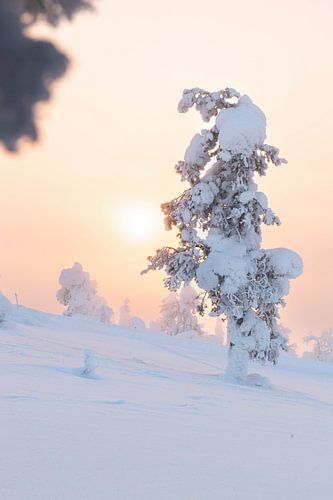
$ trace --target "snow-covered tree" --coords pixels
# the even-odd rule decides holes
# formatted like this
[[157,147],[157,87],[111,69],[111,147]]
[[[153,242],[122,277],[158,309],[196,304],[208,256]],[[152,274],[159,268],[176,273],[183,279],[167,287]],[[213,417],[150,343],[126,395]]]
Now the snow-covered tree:
[[72,316],[79,315],[105,323],[110,322],[113,315],[113,311],[108,305],[105,299],[97,295],[97,286],[95,281],[90,280],[90,274],[83,271],[81,264],[75,263],[72,268],[62,270],[60,276],[59,281],[62,286],[58,291],[56,296],[58,301],[63,305],[67,307],[63,314],[67,316]]
[[203,331],[198,321],[197,315],[199,303],[198,293],[191,285],[186,285],[181,288],[179,296],[179,316],[178,323],[180,332],[191,332],[202,335]]
[[281,334],[284,338],[285,339],[285,343],[283,347],[283,350],[287,352],[290,356],[297,357],[297,344],[293,342],[292,344],[291,335],[291,330],[280,323],[278,326],[279,329]]
[[136,330],[144,331],[146,328],[144,321],[139,317],[137,316],[132,316],[131,311],[129,298],[126,298],[123,303],[119,310],[119,325],[122,326]]
[[98,366],[98,360],[97,360],[95,352],[91,350],[88,349],[84,351],[84,365],[80,370],[80,375],[84,377],[90,378],[94,378],[96,376],[95,371]]
[[302,272],[302,260],[295,252],[282,248],[267,250],[261,248],[261,224],[280,224],[279,219],[269,207],[265,193],[259,192],[254,181],[254,174],[265,175],[269,164],[280,165],[286,162],[279,157],[278,149],[265,143],[266,131],[266,117],[249,97],[229,88],[215,92],[195,88],[185,91],[179,105],[179,112],[186,112],[194,105],[205,122],[213,121],[212,127],[201,131],[193,137],[182,161],[177,162],[176,171],[190,186],[180,196],[162,205],[166,229],[177,228],[179,243],[177,248],[166,247],[159,249],[154,257],[150,257],[148,269],[164,269],[167,274],[165,285],[172,291],[176,291],[183,283],[189,284],[193,279],[204,292],[199,310],[203,313],[209,302],[211,315],[224,315],[228,323],[229,360],[226,378],[232,381],[245,382],[249,359],[277,361],[280,348],[284,348],[285,340],[277,327],[278,305],[285,305],[283,297],[289,293],[289,279],[298,277]]
[[131,326],[131,313],[130,302],[128,298],[126,298],[123,303],[119,310],[119,324],[120,326],[129,327]]
[[160,318],[158,322],[159,327],[160,331],[169,335],[177,335],[179,332],[178,327],[179,305],[179,301],[178,296],[176,292],[170,292],[167,297],[163,299],[160,308]]
[[181,289],[179,297],[177,293],[171,292],[162,302],[160,309],[159,329],[163,332],[169,335],[176,335],[186,333],[203,334],[201,327],[198,322],[196,315],[198,304],[198,293],[190,286],[186,286]]
[[322,362],[333,362],[333,329],[331,329],[322,332],[320,336],[311,335],[304,338],[306,344],[312,343],[312,350],[304,353],[304,357],[315,359]]

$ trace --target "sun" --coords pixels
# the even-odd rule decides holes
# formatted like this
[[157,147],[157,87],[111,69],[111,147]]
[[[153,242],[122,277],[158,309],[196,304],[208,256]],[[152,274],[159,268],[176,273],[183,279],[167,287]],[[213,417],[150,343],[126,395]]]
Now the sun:
[[114,212],[114,214],[118,230],[129,239],[138,240],[143,240],[148,239],[154,235],[157,232],[161,225],[161,221],[159,209],[153,203],[143,202],[135,202],[125,203],[118,204]]

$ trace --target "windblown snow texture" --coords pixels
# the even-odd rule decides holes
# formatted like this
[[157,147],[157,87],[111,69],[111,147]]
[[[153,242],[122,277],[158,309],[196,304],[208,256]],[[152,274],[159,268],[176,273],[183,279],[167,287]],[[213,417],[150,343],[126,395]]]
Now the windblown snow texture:
[[[71,317],[57,316],[13,306],[12,318],[1,328],[0,359],[0,418],[1,466],[0,496],[1,500],[225,500],[332,500],[333,382],[332,365],[283,355],[278,367],[253,365],[246,386],[227,384],[223,375],[227,361],[227,349],[210,337],[187,338],[140,331]],[[91,354],[82,361],[87,348]]]

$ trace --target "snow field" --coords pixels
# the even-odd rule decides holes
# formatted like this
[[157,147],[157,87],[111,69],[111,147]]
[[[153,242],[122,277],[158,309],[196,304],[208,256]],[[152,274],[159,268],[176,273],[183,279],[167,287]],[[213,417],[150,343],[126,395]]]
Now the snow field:
[[[110,325],[41,313],[23,308],[17,308],[13,317],[0,331],[1,426],[0,498],[6,500],[133,500],[144,500],[315,499],[330,499],[333,486],[332,470],[333,406],[333,374],[331,366],[283,356],[278,367],[264,367],[252,363],[249,370],[270,378],[272,389],[232,385],[223,381],[223,372],[226,365],[226,350],[213,340],[185,339],[135,331]],[[95,379],[80,376],[87,348],[94,353],[98,362]]]

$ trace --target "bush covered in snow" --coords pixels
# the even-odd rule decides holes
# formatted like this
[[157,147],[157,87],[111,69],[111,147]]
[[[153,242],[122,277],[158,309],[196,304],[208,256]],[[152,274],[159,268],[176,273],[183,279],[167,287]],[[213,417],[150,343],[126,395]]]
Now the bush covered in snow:
[[253,175],[265,175],[270,163],[277,166],[287,162],[280,158],[278,148],[265,144],[266,132],[266,119],[264,114],[250,99],[229,88],[216,92],[208,92],[198,88],[185,91],[179,105],[179,112],[185,112],[194,105],[205,122],[213,120],[212,127],[195,135],[185,153],[184,160],[177,162],[176,171],[190,185],[180,196],[162,206],[167,230],[176,227],[180,243],[177,248],[166,247],[159,249],[154,257],[150,257],[148,269],[164,269],[168,275],[164,283],[172,292],[194,280],[204,293],[199,309],[202,314],[209,304],[212,315],[225,316],[228,322],[228,341],[230,351],[227,379],[242,382],[246,380],[248,359],[277,361],[280,349],[285,347],[285,340],[276,323],[279,317],[278,306],[285,306],[283,297],[289,293],[289,280],[298,277],[302,272],[302,259],[294,252],[284,248],[266,250],[261,248],[261,224],[280,224],[279,219],[269,207],[265,194],[258,191]]
[[308,344],[311,343],[312,345],[312,351],[306,351],[303,355],[304,357],[314,359],[321,362],[329,362],[333,363],[333,329],[331,329],[322,332],[320,336],[316,336],[312,335],[305,337],[304,341]]
[[201,335],[203,332],[196,315],[198,304],[198,293],[190,286],[184,286],[181,290],[179,295],[175,292],[171,292],[163,301],[160,307],[160,319],[158,323],[160,331],[161,331],[169,335],[188,334]]
[[88,318],[107,323],[111,321],[113,314],[112,310],[108,305],[105,299],[97,295],[97,285],[95,281],[90,280],[90,274],[83,271],[81,264],[75,263],[72,268],[62,270],[60,276],[59,281],[62,286],[58,291],[56,295],[58,301],[63,305],[67,307],[63,314],[67,316],[75,316],[80,315]]
[[98,366],[98,361],[97,359],[94,351],[88,349],[84,351],[84,365],[80,371],[80,375],[84,377],[91,378],[95,378],[96,376],[95,371]]

